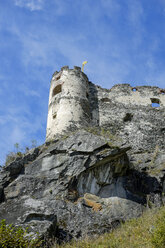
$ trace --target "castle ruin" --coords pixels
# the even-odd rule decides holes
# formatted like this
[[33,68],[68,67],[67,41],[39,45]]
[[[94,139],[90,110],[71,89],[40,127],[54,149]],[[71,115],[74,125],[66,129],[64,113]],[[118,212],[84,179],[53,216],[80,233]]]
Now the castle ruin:
[[52,79],[50,89],[49,106],[46,143],[23,154],[2,168],[0,172],[0,220],[5,219],[7,224],[13,224],[26,228],[30,226],[30,232],[36,236],[37,231],[45,242],[49,236],[60,243],[71,240],[104,233],[114,229],[120,223],[132,218],[137,218],[148,208],[161,207],[165,202],[165,90],[157,87],[146,86],[132,87],[128,84],[115,85],[110,89],[104,89],[91,83],[78,66],[73,69],[64,66],[59,72],[55,72]]
[[155,145],[158,141],[160,147],[164,147],[165,129],[165,89],[160,89],[159,87],[145,86],[132,87],[128,84],[119,84],[115,85],[110,89],[105,89],[90,82],[89,81],[87,76],[82,72],[80,67],[75,66],[74,69],[69,69],[69,66],[65,66],[58,72],[54,72],[51,82],[49,100],[49,104],[46,141],[50,141],[59,135],[82,128],[91,127],[102,127],[107,129],[114,134],[121,137],[130,144],[135,147],[141,147],[145,148],[145,144]]

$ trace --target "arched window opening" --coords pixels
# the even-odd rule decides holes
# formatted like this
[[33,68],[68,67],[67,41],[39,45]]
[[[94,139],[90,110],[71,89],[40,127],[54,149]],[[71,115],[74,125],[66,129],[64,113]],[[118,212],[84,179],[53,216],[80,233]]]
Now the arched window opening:
[[52,96],[54,96],[58,94],[62,91],[62,87],[60,83],[59,85],[56,86],[53,90]]
[[160,100],[157,98],[151,98],[151,103],[152,107],[160,107]]
[[161,89],[160,92],[161,94],[165,95],[165,90],[163,89]]
[[56,81],[59,80],[61,76],[60,75],[54,79],[56,79]]
[[105,97],[106,98],[102,98],[101,101],[104,102],[111,102],[111,100],[109,98]]
[[137,91],[137,88],[133,87],[135,88],[132,88],[132,91],[135,92]]
[[133,116],[133,114],[131,113],[126,113],[125,117],[123,119],[124,122],[127,122],[132,120]]
[[55,112],[53,115],[53,119],[55,119],[57,115]]

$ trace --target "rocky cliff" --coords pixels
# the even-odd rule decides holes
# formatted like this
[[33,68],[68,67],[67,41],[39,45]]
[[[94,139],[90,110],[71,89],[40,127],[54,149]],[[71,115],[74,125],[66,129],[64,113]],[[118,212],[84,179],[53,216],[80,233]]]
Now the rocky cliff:
[[[140,216],[146,208],[154,206],[160,206],[164,203],[165,182],[164,178],[165,164],[165,149],[155,143],[151,145],[135,149],[131,142],[126,142],[124,134],[116,136],[109,131],[111,129],[95,128],[91,128],[87,130],[78,130],[51,142],[43,145],[30,151],[3,168],[0,173],[0,219],[6,219],[8,223],[18,224],[24,227],[29,226],[33,233],[39,232],[43,236],[53,235],[60,240],[69,240],[72,238],[78,238],[90,235],[100,234],[109,231],[121,222],[131,218]],[[161,145],[165,141],[162,138]]]

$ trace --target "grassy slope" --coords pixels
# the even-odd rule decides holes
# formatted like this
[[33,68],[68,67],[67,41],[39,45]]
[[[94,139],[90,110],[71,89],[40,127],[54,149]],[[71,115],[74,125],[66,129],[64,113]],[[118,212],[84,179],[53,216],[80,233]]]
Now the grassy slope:
[[81,248],[165,248],[165,207],[158,209],[149,210],[144,213],[142,217],[128,221],[115,230],[109,234],[105,234],[101,236],[96,239],[90,240],[92,239],[87,239],[83,241],[75,242],[61,246],[54,245],[53,248],[74,248],[72,247]]

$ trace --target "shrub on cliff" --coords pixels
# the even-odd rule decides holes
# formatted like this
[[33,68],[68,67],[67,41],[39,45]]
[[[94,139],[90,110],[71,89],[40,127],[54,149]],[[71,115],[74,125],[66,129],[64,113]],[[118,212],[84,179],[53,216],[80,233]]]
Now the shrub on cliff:
[[20,158],[25,154],[28,152],[29,152],[30,149],[38,147],[37,146],[37,141],[35,140],[31,140],[31,144],[28,148],[28,146],[24,149],[20,147],[19,143],[15,143],[14,146],[14,152],[9,152],[6,156],[5,166],[9,165],[9,164],[15,160],[15,159]]
[[12,225],[7,225],[5,220],[2,220],[0,223],[0,247],[7,248],[29,248],[40,247],[41,243],[38,238],[34,238],[34,237],[28,235],[28,229],[24,230],[20,227],[16,227]]
[[6,166],[12,162],[17,158],[22,156],[22,153],[21,152],[13,153],[15,152],[10,152],[6,155],[6,159],[5,164]]
[[109,233],[102,235],[95,239],[88,238],[82,241],[74,241],[70,243],[59,246],[55,245],[51,248],[78,248],[76,247],[83,248],[141,248],[139,247],[148,248],[165,248],[165,207],[163,207],[159,209],[152,209],[147,211],[139,218],[130,220],[126,222],[116,229]]

